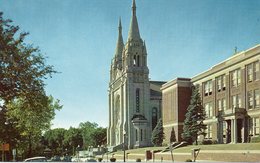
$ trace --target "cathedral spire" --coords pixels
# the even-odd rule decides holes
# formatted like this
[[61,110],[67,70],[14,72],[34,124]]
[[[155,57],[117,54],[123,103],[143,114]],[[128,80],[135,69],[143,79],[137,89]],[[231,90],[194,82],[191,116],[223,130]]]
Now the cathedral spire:
[[143,50],[145,54],[147,53],[145,41],[144,42],[144,46],[143,44],[144,49],[145,50]]
[[118,61],[118,59],[121,60],[123,50],[124,46],[123,38],[122,35],[122,31],[121,18],[119,18],[118,34],[118,38],[115,52],[115,57]]
[[130,27],[128,35],[128,40],[133,40],[131,39],[137,40],[141,39],[140,37],[138,25],[136,14],[136,7],[135,0],[133,0],[132,7],[132,16],[130,24]]

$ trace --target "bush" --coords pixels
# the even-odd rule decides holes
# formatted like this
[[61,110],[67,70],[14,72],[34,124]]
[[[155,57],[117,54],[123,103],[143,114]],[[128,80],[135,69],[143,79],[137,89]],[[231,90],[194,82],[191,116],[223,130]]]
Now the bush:
[[213,144],[212,140],[206,139],[205,138],[202,142],[203,145],[206,145]]
[[141,162],[141,160],[142,159],[138,158],[137,157],[136,162]]
[[116,162],[116,158],[112,158],[114,157],[110,158],[110,162]]
[[256,137],[251,137],[251,139],[250,143],[259,143],[260,141],[260,136]]
[[186,159],[185,163],[186,162],[194,162],[190,159]]
[[103,159],[102,158],[98,158],[98,162],[102,162]]

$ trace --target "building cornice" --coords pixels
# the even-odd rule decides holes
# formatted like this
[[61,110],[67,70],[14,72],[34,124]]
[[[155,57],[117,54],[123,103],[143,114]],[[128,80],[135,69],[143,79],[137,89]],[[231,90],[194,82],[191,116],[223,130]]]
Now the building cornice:
[[190,80],[190,78],[178,78],[174,79],[162,85],[161,91],[162,90],[163,90],[176,84],[183,83],[190,83],[191,78]]
[[238,53],[230,57],[222,62],[219,63],[213,66],[208,70],[205,71],[191,78],[191,82],[195,82],[213,74],[217,72],[221,71],[230,67],[241,62],[250,58],[256,56],[260,54],[260,44],[257,45],[249,49]]

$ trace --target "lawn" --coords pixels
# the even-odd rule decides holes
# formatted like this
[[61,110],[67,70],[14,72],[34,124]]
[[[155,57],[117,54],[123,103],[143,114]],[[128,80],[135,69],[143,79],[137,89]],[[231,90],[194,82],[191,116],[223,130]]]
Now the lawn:
[[[173,152],[176,153],[190,153],[191,149],[195,148],[199,148],[202,150],[260,150],[260,143],[241,143],[237,144],[223,144],[205,145],[190,145],[185,147],[181,147],[174,150]],[[142,148],[127,150],[126,153],[135,154],[144,154],[146,150],[162,150],[166,148],[167,147],[145,147],[147,148]],[[114,152],[117,154],[123,154],[123,151],[117,151],[119,152]]]

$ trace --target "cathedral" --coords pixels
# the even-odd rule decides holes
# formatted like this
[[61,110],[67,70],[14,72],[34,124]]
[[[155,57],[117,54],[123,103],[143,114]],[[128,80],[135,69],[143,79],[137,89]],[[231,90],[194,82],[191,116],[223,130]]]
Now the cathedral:
[[189,105],[192,92],[191,85],[198,85],[201,96],[201,101],[207,118],[202,122],[208,126],[205,131],[206,135],[199,138],[200,142],[205,140],[215,143],[247,143],[260,136],[260,44],[243,51],[234,53],[230,57],[207,70],[191,78],[177,78],[167,82],[149,80],[149,70],[147,64],[147,51],[145,43],[140,36],[136,14],[136,7],[135,0],[133,0],[132,9],[132,16],[127,40],[124,45],[122,34],[122,26],[119,19],[118,36],[115,53],[112,61],[110,71],[109,96],[109,125],[107,135],[107,140],[108,146],[114,150],[122,148],[124,143],[128,149],[151,146],[151,134],[159,119],[162,118],[165,137],[164,144],[169,144],[172,131],[174,131],[178,142],[183,141],[181,136],[186,112]]
[[107,140],[108,146],[114,149],[121,148],[124,142],[128,149],[143,147],[151,145],[151,136],[152,130],[156,125],[159,118],[161,118],[161,106],[162,94],[160,88],[166,82],[154,81],[149,81],[149,70],[147,64],[147,52],[145,43],[140,35],[136,13],[136,7],[135,0],[133,0],[132,7],[132,16],[128,36],[126,43],[123,42],[121,20],[119,20],[118,33],[118,38],[114,56],[111,63],[110,71],[109,94],[109,124],[107,136]]

